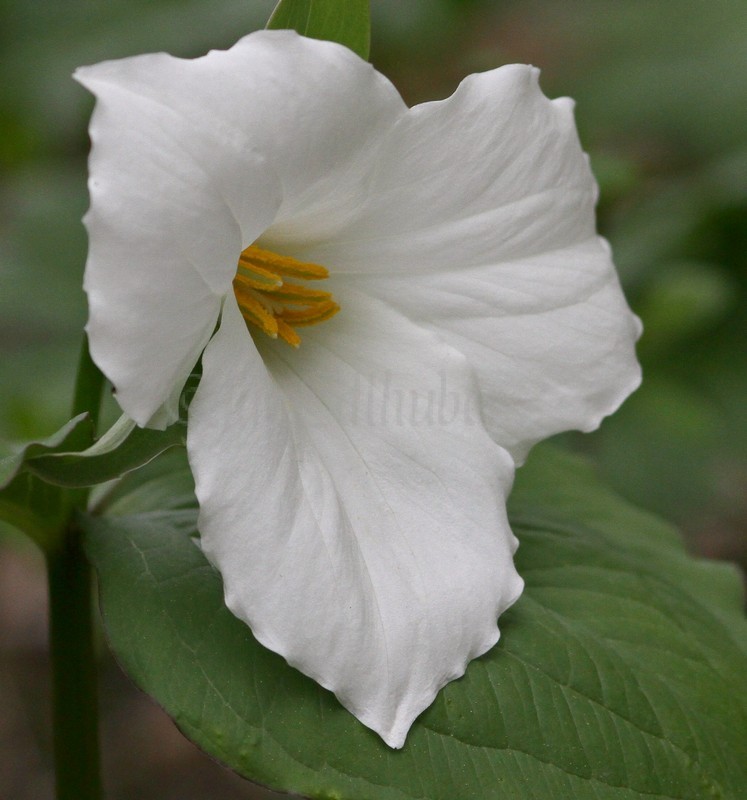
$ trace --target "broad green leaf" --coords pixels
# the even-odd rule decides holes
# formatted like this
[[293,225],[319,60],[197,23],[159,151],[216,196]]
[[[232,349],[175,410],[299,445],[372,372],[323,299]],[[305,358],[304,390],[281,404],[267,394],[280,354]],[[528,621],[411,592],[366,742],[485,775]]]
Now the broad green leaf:
[[538,450],[519,473],[511,504],[511,520],[521,544],[516,558],[527,588],[519,602],[501,619],[502,641],[470,666],[464,678],[448,685],[413,727],[404,749],[394,752],[338,705],[334,697],[255,642],[250,630],[225,610],[220,579],[195,544],[195,509],[159,511],[158,492],[136,506],[139,513],[86,518],[87,548],[99,574],[104,620],[113,649],[128,673],[170,713],[184,733],[215,757],[253,780],[309,797],[345,800],[566,800],[631,800],[635,798],[739,800],[747,783],[747,627],[742,617],[739,580],[730,568],[689,558],[670,527],[632,508],[604,489],[584,464],[548,448]]
[[313,38],[332,41],[345,45],[364,59],[368,59],[370,44],[370,19],[369,0],[279,0],[267,24],[267,29],[292,29],[303,35]]
[[27,460],[25,467],[47,482],[66,487],[85,487],[109,481],[146,464],[168,448],[185,444],[186,426],[179,422],[162,431],[138,428],[128,417],[122,416],[93,446],[79,453],[58,453],[43,455]]
[[77,445],[84,446],[92,440],[93,430],[88,414],[84,413],[73,418],[51,436],[41,440],[23,443],[13,449],[11,453],[0,459],[0,491],[9,485],[28,459],[44,454],[56,452],[66,449],[70,449]]
[[108,516],[123,516],[137,514],[155,509],[162,511],[168,510],[197,509],[197,502],[194,492],[194,483],[184,448],[175,448],[165,453],[145,466],[124,475],[118,481],[102,486],[95,487],[91,494],[91,511],[95,514],[104,514]]

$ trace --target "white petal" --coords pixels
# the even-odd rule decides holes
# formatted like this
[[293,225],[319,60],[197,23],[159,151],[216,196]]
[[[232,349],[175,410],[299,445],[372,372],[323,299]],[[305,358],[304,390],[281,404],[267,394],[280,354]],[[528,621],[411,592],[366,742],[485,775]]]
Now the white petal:
[[633,347],[641,327],[623,299],[607,244],[595,234],[596,185],[577,138],[570,101],[545,99],[537,84],[537,71],[527,67],[512,66],[468,78],[448,101],[416,107],[396,126],[382,152],[366,211],[335,240],[304,253],[342,273],[359,288],[386,301],[420,324],[428,326],[469,358],[479,377],[486,423],[494,438],[520,462],[534,441],[573,427],[590,431],[637,386],[641,378]]
[[347,708],[394,747],[400,747],[414,718],[430,703],[441,686],[462,674],[469,660],[490,648],[498,640],[497,616],[519,596],[522,584],[511,562],[516,543],[507,524],[504,502],[514,473],[509,456],[492,442],[479,423],[470,374],[461,355],[381,305],[352,294],[339,297],[344,310],[334,319],[305,334],[300,351],[267,347],[271,374],[257,352],[233,303],[227,302],[220,329],[205,351],[203,378],[190,410],[189,451],[200,503],[200,527],[204,549],[223,574],[228,607],[251,626],[258,639],[333,692]]
[[176,410],[173,400],[213,328],[223,295],[229,290],[239,253],[273,223],[281,229],[287,215],[323,236],[325,219],[341,220],[342,210],[359,206],[366,191],[361,175],[369,171],[382,131],[406,111],[393,86],[346,48],[280,31],[253,33],[228,50],[189,61],[158,53],[79,69],[75,77],[98,97],[91,127],[91,209],[86,219],[91,243],[85,282],[90,304],[89,332],[94,359],[116,386],[122,408],[141,424],[173,420]]
[[392,126],[377,155],[376,168],[370,178],[366,203],[335,238],[305,249],[336,273],[425,274],[501,262],[541,253],[593,237],[596,187],[577,137],[570,99],[547,100],[538,86],[538,69],[521,65],[510,65],[466,78],[450,98],[413,107]]
[[366,281],[370,291],[392,303],[413,319],[427,325],[469,358],[479,378],[485,423],[494,438],[521,464],[532,444],[555,433],[571,429],[592,430],[640,384],[640,369],[633,348],[641,328],[626,304],[603,240],[593,239],[568,248],[505,263],[434,275],[416,280],[394,278]]
[[[84,283],[89,302],[88,331],[93,359],[116,387],[118,401],[127,414],[141,424],[163,425],[176,419],[178,393],[216,324],[222,300],[235,269],[242,242],[241,232],[221,192],[220,163],[214,156],[225,149],[206,126],[190,125],[166,99],[161,103],[141,95],[128,85],[129,70],[140,61],[148,61],[155,75],[168,56],[152,56],[118,62],[112,62],[80,71],[78,77],[98,98],[91,125],[90,181],[91,207],[85,219],[89,235],[89,251]],[[277,205],[270,202],[257,214],[260,225],[271,219]],[[242,175],[250,184],[257,171],[245,163]]]

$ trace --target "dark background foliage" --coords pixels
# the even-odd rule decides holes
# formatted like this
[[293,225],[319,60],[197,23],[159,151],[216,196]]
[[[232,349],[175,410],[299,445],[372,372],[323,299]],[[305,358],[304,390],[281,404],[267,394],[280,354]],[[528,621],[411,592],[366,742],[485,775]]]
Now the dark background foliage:
[[[571,95],[576,99],[579,128],[601,186],[599,228],[611,241],[628,298],[647,328],[639,348],[645,375],[644,385],[596,434],[561,436],[563,445],[588,453],[607,482],[627,498],[679,524],[693,552],[747,563],[747,347],[747,5],[733,0],[568,0],[562,4],[545,0],[373,0],[373,63],[393,80],[409,104],[447,96],[465,74],[515,61],[533,63],[542,68],[542,85],[548,96]],[[0,438],[11,439],[48,434],[65,421],[86,304],[80,285],[87,243],[80,219],[87,205],[85,160],[90,99],[69,77],[76,65],[153,50],[189,57],[226,45],[267,21],[273,0],[87,0],[0,3]],[[0,797],[33,800],[51,797],[45,634],[45,589],[40,557],[13,532],[0,526]],[[111,798],[247,798],[259,796],[254,788],[217,767],[182,738],[156,706],[131,687],[102,647],[102,693],[107,781]]]

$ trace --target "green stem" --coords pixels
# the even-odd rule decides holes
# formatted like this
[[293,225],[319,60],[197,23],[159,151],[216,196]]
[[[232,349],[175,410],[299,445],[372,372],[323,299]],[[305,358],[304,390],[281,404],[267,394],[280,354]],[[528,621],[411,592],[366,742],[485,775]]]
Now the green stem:
[[79,361],[72,412],[72,417],[84,412],[89,412],[95,430],[98,423],[102,392],[105,379],[103,375],[91,358],[88,343],[88,338],[84,335]]
[[62,540],[47,553],[50,617],[50,650],[52,667],[54,751],[56,770],[57,800],[99,800],[102,796],[98,735],[98,709],[94,642],[92,573],[82,549],[81,538],[77,527],[71,524]]
[[[57,800],[101,800],[102,794],[98,732],[98,708],[96,662],[94,643],[94,601],[92,569],[83,552],[81,532],[75,521],[76,509],[85,509],[89,491],[84,489],[68,493],[71,508],[68,520],[57,540],[46,552],[49,595],[49,633],[53,696],[53,731]],[[105,378],[91,359],[87,339],[84,335],[77,373],[72,416],[88,411],[96,430]]]

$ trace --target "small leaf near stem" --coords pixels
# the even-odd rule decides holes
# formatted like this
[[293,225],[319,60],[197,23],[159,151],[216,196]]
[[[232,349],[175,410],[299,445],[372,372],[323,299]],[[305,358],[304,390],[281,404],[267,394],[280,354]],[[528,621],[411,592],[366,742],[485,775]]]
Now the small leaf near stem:
[[140,428],[124,414],[93,446],[81,452],[61,452],[41,455],[26,461],[26,469],[51,484],[72,488],[92,486],[114,479],[147,463],[164,451],[172,447],[185,444],[186,428],[180,421],[163,431]]

